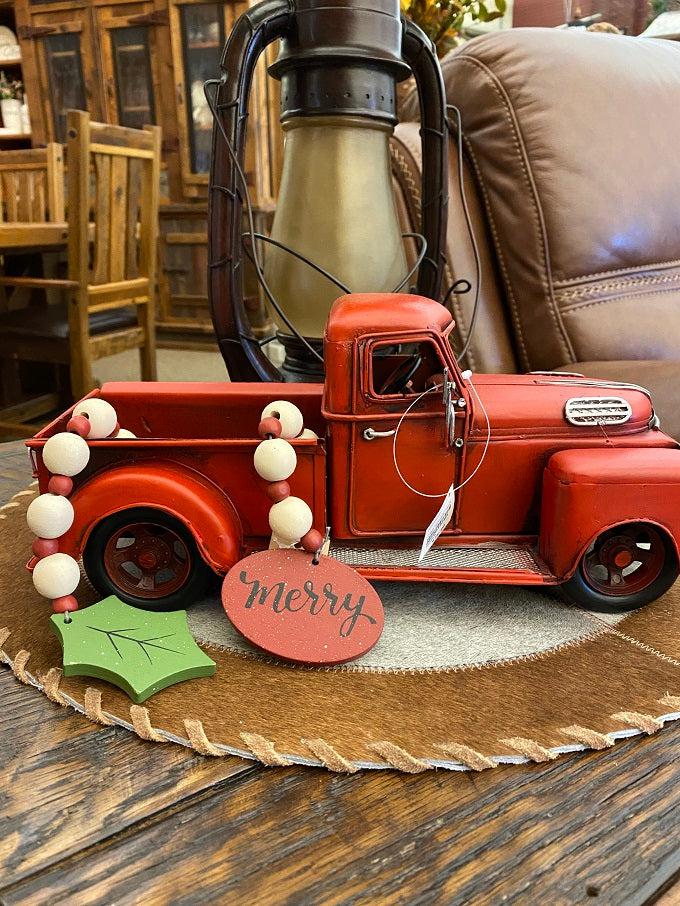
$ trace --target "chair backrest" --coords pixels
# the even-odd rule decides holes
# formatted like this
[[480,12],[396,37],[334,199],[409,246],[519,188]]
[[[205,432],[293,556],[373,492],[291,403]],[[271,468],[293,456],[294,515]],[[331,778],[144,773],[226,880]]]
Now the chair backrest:
[[44,148],[0,152],[0,222],[13,223],[35,223],[64,222],[64,180],[63,147],[55,142]]
[[[69,270],[71,279],[89,287],[110,288],[112,304],[118,298],[124,298],[134,283],[139,284],[142,296],[142,283],[155,281],[158,223],[161,129],[151,125],[139,130],[91,121],[87,112],[67,111],[68,214],[69,234]],[[94,222],[94,238],[90,233]],[[105,301],[99,292],[100,304]]]

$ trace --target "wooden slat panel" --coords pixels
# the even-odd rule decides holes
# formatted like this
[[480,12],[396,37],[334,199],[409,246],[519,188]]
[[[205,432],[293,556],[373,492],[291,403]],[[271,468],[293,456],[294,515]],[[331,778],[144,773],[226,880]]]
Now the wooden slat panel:
[[134,293],[143,291],[149,288],[149,279],[146,277],[138,277],[132,280],[125,280],[92,286],[88,287],[90,294],[97,297],[108,296],[112,294],[118,294],[120,298],[125,298],[121,293],[130,292]]
[[67,112],[68,158],[69,240],[68,252],[69,266],[69,277],[79,284],[68,307],[69,321],[69,348],[71,363],[71,379],[73,394],[77,399],[83,397],[93,387],[93,380],[89,341],[89,325],[87,284],[89,280],[89,243],[88,239],[90,218],[90,130],[89,113],[71,110]]
[[0,159],[0,170],[7,168],[13,169],[17,166],[24,167],[40,166],[45,164],[46,156],[45,148],[36,149],[10,150],[3,150]]
[[22,222],[31,222],[32,197],[33,191],[33,171],[20,171],[17,175],[18,201],[18,220]]
[[93,143],[91,146],[92,153],[104,154],[116,157],[127,157],[141,159],[153,159],[153,151],[149,150],[131,148],[100,143]]
[[208,241],[208,236],[207,232],[174,232],[165,234],[164,241],[169,245],[207,245]]
[[0,276],[0,285],[30,288],[46,288],[65,289],[72,288],[78,285],[75,281],[49,278],[13,277]]
[[47,146],[47,167],[48,220],[58,222],[65,220],[65,193],[63,147],[55,142]]
[[92,279],[94,283],[105,283],[109,281],[110,259],[110,215],[111,193],[111,157],[97,154],[94,156],[95,178],[95,193],[96,203],[94,207],[95,227],[94,262],[93,266]]
[[57,248],[64,245],[67,241],[68,231],[66,223],[33,224],[29,223],[20,223],[15,222],[5,222],[0,225],[0,249],[31,248],[41,248],[47,246],[53,246]]
[[110,264],[109,277],[111,282],[122,281],[125,277],[126,232],[127,216],[127,175],[128,161],[122,157],[113,157],[111,161],[110,221]]
[[4,195],[6,203],[6,220],[13,222],[20,222],[18,199],[18,178],[17,174],[11,173],[6,173],[3,177],[5,190]]
[[90,127],[91,140],[95,144],[102,144],[149,151],[153,149],[153,142],[148,132],[121,126],[91,122]]
[[47,175],[46,171],[36,171],[32,174],[33,184],[33,188],[31,210],[30,220],[33,222],[40,222],[46,220],[46,187]]
[[[121,301],[117,299],[100,302],[90,302],[89,307],[89,313],[93,314],[98,312],[116,310],[121,308]],[[143,306],[148,303],[148,297],[144,295],[126,298],[124,304],[126,305]]]
[[144,341],[144,332],[142,328],[138,327],[134,327],[126,330],[122,330],[107,334],[97,336],[90,339],[90,351],[93,359],[101,358],[107,356],[113,355],[128,349],[141,347]]
[[125,276],[129,279],[135,278],[139,275],[137,226],[140,218],[140,208],[142,188],[142,178],[143,164],[141,160],[130,159],[128,166],[128,189],[126,235],[126,269]]

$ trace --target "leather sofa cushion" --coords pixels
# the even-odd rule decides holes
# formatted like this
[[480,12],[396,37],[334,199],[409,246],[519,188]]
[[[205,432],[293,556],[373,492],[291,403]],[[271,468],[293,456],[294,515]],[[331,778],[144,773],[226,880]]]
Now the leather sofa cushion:
[[461,110],[466,146],[482,196],[511,315],[520,365],[527,369],[543,369],[579,361],[676,360],[680,346],[680,180],[676,165],[676,150],[680,145],[680,45],[670,42],[567,30],[517,29],[477,38],[448,55],[442,63],[448,100]]
[[621,381],[637,384],[650,391],[655,411],[661,421],[661,430],[675,438],[680,440],[680,407],[679,403],[680,373],[680,361],[660,361],[638,360],[636,361],[602,361],[578,362],[557,370],[575,371],[596,379]]

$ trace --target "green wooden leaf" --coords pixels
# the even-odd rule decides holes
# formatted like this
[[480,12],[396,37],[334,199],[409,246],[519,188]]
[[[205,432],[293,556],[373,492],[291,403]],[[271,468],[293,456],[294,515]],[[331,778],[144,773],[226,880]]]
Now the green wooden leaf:
[[185,611],[165,612],[144,611],[126,604],[115,596],[110,596],[96,604],[71,614],[71,622],[67,623],[63,614],[53,614],[50,625],[61,641],[63,652],[63,671],[65,676],[90,676],[108,681],[122,688],[134,702],[139,704],[155,693],[173,684],[194,678],[212,676],[217,666],[197,645],[188,629]]

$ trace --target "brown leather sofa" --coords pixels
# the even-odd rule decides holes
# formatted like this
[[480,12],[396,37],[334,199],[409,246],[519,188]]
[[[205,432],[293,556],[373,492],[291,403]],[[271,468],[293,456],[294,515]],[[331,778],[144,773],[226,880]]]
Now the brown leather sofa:
[[[464,184],[482,267],[478,317],[466,364],[474,370],[501,372],[560,369],[642,384],[651,390],[664,430],[680,439],[680,45],[670,42],[564,30],[519,29],[477,38],[447,55],[442,64],[448,100],[461,111],[464,141]],[[398,205],[407,224],[418,227],[420,147],[417,96],[413,91],[401,104],[401,118],[392,146]],[[456,160],[457,144],[453,135],[450,144],[446,287],[459,278],[475,279],[474,259],[461,200]],[[474,294],[453,295],[451,304],[462,342],[468,334]]]

